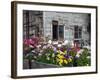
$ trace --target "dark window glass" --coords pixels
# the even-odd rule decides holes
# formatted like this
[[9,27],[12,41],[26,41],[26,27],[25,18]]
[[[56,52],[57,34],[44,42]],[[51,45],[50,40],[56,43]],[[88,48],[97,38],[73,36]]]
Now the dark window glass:
[[52,23],[53,28],[52,29],[52,33],[53,37],[52,35],[53,39],[54,40],[63,40],[64,38],[64,26],[62,25],[58,25],[58,21],[53,20]]
[[78,26],[75,26],[75,31],[78,31]]
[[63,25],[59,25],[59,39],[63,39],[64,37],[64,26]]
[[82,36],[82,32],[79,32],[79,38],[83,37]]
[[77,39],[82,37],[82,27],[78,26],[74,26],[74,38],[76,38]]
[[74,37],[77,38],[78,38],[78,32],[75,32]]

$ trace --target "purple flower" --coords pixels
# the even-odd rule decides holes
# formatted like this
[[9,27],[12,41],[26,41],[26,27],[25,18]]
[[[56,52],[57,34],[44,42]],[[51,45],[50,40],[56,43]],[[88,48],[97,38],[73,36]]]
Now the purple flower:
[[72,58],[72,56],[66,55],[63,56],[67,59]]
[[57,52],[57,48],[55,47],[53,47],[53,51],[56,53]]
[[67,50],[68,54],[71,50],[71,48],[68,48]]
[[80,54],[78,54],[74,57],[77,58],[81,57],[80,56]]
[[65,58],[69,58],[69,56],[68,55],[64,55]]

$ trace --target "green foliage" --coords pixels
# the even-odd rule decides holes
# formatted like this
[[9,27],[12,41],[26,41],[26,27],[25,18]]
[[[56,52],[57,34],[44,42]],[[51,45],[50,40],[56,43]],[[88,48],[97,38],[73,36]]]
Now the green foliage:
[[70,56],[75,57],[77,53],[74,51],[70,51],[69,54]]
[[51,64],[56,64],[55,56],[54,53],[49,53],[42,55],[38,57],[37,56],[37,61],[40,62]]
[[90,66],[91,65],[90,61],[91,63],[91,59],[87,57],[91,57],[90,56],[89,50],[85,48],[83,52],[80,56],[76,61],[77,62],[77,66]]
[[32,53],[29,53],[25,58],[29,60],[35,59],[34,58],[33,56]]

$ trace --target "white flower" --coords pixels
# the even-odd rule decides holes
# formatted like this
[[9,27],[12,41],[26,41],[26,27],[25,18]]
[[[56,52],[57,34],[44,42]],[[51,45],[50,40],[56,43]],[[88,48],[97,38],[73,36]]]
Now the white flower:
[[40,48],[41,46],[42,45],[37,45],[37,48]]
[[61,47],[63,45],[59,44],[58,43],[58,47]]
[[64,43],[65,45],[68,44],[68,40],[65,40]]
[[50,60],[49,56],[48,58],[47,56],[47,60]]
[[33,48],[33,46],[31,45],[28,46],[31,48]]
[[47,47],[48,46],[43,46],[43,49],[46,49]]
[[87,59],[90,59],[92,57],[88,56],[87,55]]
[[62,45],[67,45],[64,43],[62,43]]
[[91,50],[91,47],[89,46],[83,46],[83,48],[88,48],[86,49]]
[[71,41],[71,47],[74,47],[74,43],[75,42]]
[[52,43],[55,45],[57,45],[59,43],[56,41]]
[[40,50],[40,53],[44,52],[42,51],[44,50]]
[[34,53],[35,53],[35,50],[30,51]]
[[79,58],[80,56],[80,54],[77,54],[76,57]]
[[50,40],[47,42],[50,44],[53,42]]
[[66,43],[62,43],[62,45],[66,45]]
[[31,61],[34,62],[34,60]]
[[48,44],[47,43],[47,47],[50,47],[52,45]]
[[40,56],[43,54],[39,53],[39,57]]
[[77,54],[82,54],[84,50],[82,49],[78,51]]
[[34,56],[35,59],[38,57]]

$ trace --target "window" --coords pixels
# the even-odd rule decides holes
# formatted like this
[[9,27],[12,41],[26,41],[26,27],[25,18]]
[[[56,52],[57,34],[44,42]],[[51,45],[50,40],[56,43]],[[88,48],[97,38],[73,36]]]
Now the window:
[[64,39],[64,26],[63,25],[59,25],[59,38],[60,40]]
[[53,39],[54,40],[63,40],[64,38],[64,25],[58,25],[58,21],[54,21],[53,19],[52,23],[53,27],[52,29],[52,33],[53,37],[52,35]]
[[82,38],[82,27],[76,25],[75,27],[74,25],[74,38],[77,39]]

